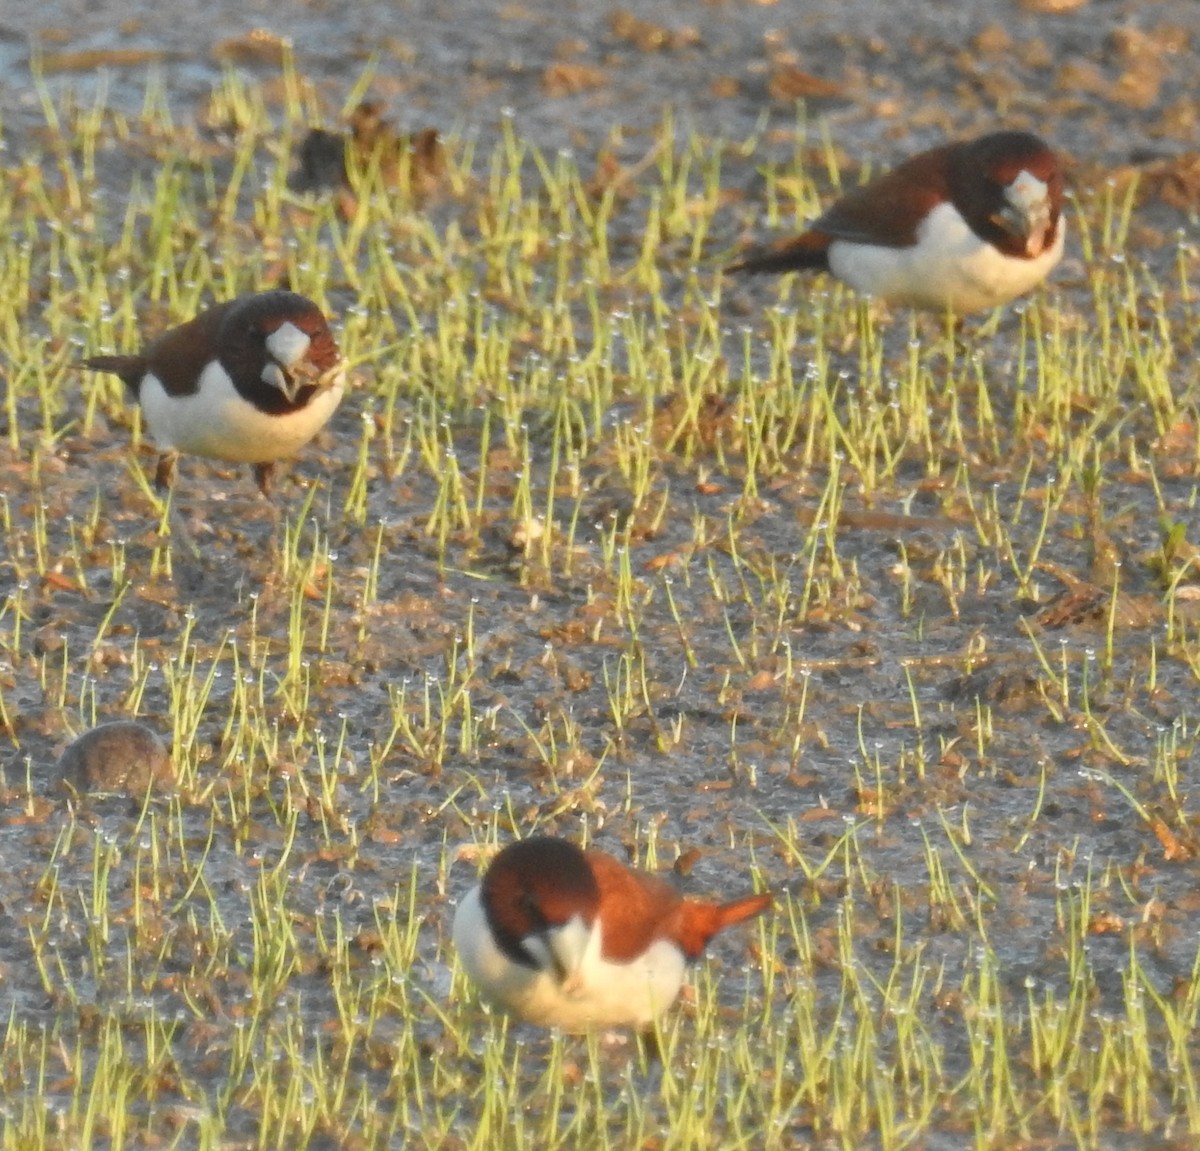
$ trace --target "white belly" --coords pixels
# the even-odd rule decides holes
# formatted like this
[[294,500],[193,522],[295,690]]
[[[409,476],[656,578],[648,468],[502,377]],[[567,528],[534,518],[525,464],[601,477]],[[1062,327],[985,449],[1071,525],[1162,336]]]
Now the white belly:
[[1065,221],[1060,217],[1056,241],[1035,259],[1023,259],[1005,255],[973,234],[954,206],[946,202],[934,210],[920,228],[917,243],[910,248],[885,248],[835,239],[828,250],[831,272],[856,290],[893,303],[966,314],[994,308],[1034,288],[1060,260],[1064,247]]
[[462,967],[487,998],[528,1022],[576,1033],[595,1027],[647,1027],[675,1001],[685,976],[685,960],[679,948],[666,941],[657,941],[638,960],[620,965],[602,959],[600,930],[592,930],[580,968],[563,982],[551,972],[516,964],[495,946],[475,887],[461,902],[455,914],[453,936]]
[[293,455],[325,425],[342,398],[345,383],[342,375],[331,385],[319,391],[305,408],[283,415],[267,415],[242,398],[219,362],[210,363],[201,376],[197,393],[185,397],[169,396],[155,375],[146,375],[140,389],[140,402],[148,428],[159,448],[240,463],[266,463]]

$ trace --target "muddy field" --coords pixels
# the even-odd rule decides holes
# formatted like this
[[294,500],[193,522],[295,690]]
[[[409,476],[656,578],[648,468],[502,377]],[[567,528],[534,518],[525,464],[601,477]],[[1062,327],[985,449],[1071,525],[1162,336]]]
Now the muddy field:
[[[3,374],[0,581],[0,1003],[7,1003],[1,1146],[1192,1147],[1198,1135],[1195,775],[1200,683],[1198,229],[1200,206],[1200,32],[1194,3],[684,3],[214,5],[179,10],[47,3],[20,18],[0,13],[0,370]],[[719,941],[667,1028],[665,1069],[646,1068],[626,1043],[549,1036],[490,1014],[466,986],[448,940],[453,907],[495,845],[535,830],[588,839],[707,895],[772,887],[778,912]],[[733,281],[720,270],[739,246],[795,230],[843,187],[937,141],[1005,125],[1037,130],[1062,150],[1072,194],[1068,254],[1045,289],[954,331],[937,318],[866,305],[827,279]],[[185,457],[169,511],[149,487],[156,457],[114,380],[77,371],[81,355],[130,348],[217,297],[286,282],[331,314],[355,382],[327,430],[288,466],[268,503],[245,470]],[[58,756],[83,729],[138,717],[172,746],[172,765],[152,795],[59,776]],[[400,160],[351,188],[304,190],[295,158],[310,128],[340,131],[362,97],[380,102]]]

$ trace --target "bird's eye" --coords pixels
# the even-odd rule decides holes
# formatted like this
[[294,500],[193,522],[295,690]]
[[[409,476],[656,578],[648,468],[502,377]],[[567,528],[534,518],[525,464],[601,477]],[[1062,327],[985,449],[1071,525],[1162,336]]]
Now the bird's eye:
[[540,925],[546,921],[536,897],[531,893],[526,891],[521,893],[518,900],[518,906],[521,912],[535,925]]

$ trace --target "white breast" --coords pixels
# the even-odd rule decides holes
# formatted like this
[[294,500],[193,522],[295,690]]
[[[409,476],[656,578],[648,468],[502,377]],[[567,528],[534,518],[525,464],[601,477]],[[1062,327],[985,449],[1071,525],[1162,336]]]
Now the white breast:
[[340,402],[344,389],[344,377],[340,375],[332,385],[318,391],[303,409],[282,415],[267,415],[240,396],[220,362],[213,361],[204,368],[196,394],[181,397],[168,395],[156,376],[147,374],[140,389],[140,400],[147,426],[160,448],[240,463],[266,463],[292,455],[324,426]]
[[647,1027],[675,1001],[685,976],[685,959],[679,948],[667,941],[658,941],[631,963],[612,963],[602,958],[602,934],[598,923],[590,932],[581,920],[575,920],[558,930],[580,936],[560,951],[574,950],[579,956],[578,966],[563,981],[550,969],[536,969],[512,962],[496,945],[482,909],[477,886],[461,901],[455,915],[453,931],[455,945],[464,969],[486,997],[526,1021],[575,1033],[594,1027]]
[[829,248],[829,262],[832,273],[858,291],[895,303],[964,314],[994,308],[1036,287],[1062,258],[1066,222],[1060,217],[1055,241],[1039,256],[1031,260],[1007,256],[975,235],[952,204],[945,202],[933,210],[918,230],[917,244],[907,248],[887,248],[834,239]]

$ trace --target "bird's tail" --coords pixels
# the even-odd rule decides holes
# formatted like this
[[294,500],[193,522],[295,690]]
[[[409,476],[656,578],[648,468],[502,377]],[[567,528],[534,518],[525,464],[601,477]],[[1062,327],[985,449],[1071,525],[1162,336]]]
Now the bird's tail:
[[828,258],[829,237],[817,232],[807,232],[799,236],[768,248],[751,252],[742,259],[728,266],[726,270],[731,272],[762,273],[778,273],[803,270],[829,271]]
[[716,934],[728,928],[762,913],[773,903],[773,895],[769,892],[749,895],[720,905],[698,900],[684,900],[683,915],[678,941],[687,956],[691,959],[697,958]]
[[146,365],[144,358],[136,355],[126,355],[108,354],[90,357],[81,361],[80,366],[86,369],[117,374],[132,392],[137,392],[139,382],[145,371]]
[[717,906],[716,910],[719,922],[716,930],[720,931],[762,913],[773,903],[773,897],[770,892],[749,895]]

